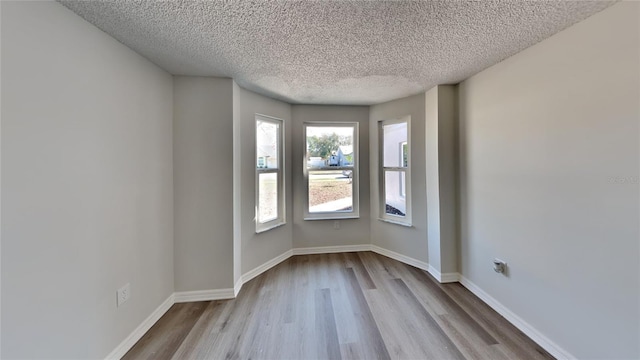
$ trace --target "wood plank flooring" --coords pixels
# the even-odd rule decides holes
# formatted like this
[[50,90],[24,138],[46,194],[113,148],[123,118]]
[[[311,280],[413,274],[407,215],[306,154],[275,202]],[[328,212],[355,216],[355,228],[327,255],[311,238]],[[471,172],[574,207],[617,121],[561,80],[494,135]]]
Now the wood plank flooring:
[[489,359],[496,360],[529,359],[554,359],[550,355],[458,283],[440,284],[426,272],[372,252],[346,253],[294,256],[245,284],[236,299],[216,301],[175,304],[126,355],[123,359]]

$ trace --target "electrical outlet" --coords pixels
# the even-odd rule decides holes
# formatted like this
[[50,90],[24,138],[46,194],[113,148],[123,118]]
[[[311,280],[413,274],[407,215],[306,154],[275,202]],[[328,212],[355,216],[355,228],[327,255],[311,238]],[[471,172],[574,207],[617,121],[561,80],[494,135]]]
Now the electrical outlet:
[[338,229],[340,228],[340,224],[339,220],[335,220],[333,226],[334,229]]
[[496,258],[493,262],[493,267],[494,271],[498,273],[505,274],[507,269],[507,263],[502,260]]
[[118,307],[122,306],[125,302],[129,300],[131,294],[130,287],[130,283],[128,283],[124,285],[124,286],[117,290],[117,305]]

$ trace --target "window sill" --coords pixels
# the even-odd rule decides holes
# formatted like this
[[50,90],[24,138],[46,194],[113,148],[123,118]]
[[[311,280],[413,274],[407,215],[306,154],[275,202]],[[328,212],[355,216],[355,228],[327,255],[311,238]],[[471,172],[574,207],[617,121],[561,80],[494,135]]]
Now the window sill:
[[260,229],[256,229],[256,234],[258,234],[263,233],[276,228],[286,225],[286,221],[284,221],[279,223],[271,225],[268,226]]
[[391,219],[382,218],[378,218],[379,221],[385,222],[389,223],[406,227],[413,228],[412,224],[393,220]]
[[333,220],[354,219],[360,219],[359,215],[339,216],[332,215],[328,214],[329,215],[320,216],[308,217],[304,217],[305,222],[306,221],[323,220]]
[[342,166],[335,165],[337,166],[308,166],[307,169],[309,171],[322,171],[341,170],[354,170],[354,165]]

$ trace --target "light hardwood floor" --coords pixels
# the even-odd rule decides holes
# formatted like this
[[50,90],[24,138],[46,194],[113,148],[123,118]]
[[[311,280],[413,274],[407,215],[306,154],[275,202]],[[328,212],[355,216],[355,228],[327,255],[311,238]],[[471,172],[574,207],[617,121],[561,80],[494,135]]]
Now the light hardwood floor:
[[489,359],[495,360],[528,359],[553,359],[550,355],[458,283],[440,284],[424,271],[371,252],[294,256],[245,284],[236,299],[216,301],[175,304],[126,355],[124,359]]

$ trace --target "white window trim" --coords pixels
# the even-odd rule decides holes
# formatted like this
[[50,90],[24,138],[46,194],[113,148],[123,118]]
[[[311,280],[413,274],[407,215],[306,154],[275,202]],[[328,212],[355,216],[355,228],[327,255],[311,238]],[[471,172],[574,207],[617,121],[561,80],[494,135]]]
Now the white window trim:
[[[411,138],[411,116],[406,116],[402,118],[378,121],[378,142],[379,146],[378,161],[378,169],[379,185],[378,198],[379,196],[378,216],[379,220],[399,225],[410,227],[412,226],[411,189],[411,169],[412,165],[411,158],[411,149],[412,145]],[[384,135],[383,126],[388,125],[397,124],[400,123],[407,123],[407,167],[384,167]],[[385,171],[399,171],[405,173],[405,202],[406,208],[404,217],[386,213],[385,178]],[[400,155],[402,158],[402,150]]]
[[[303,166],[304,188],[304,205],[303,216],[304,220],[324,220],[347,219],[355,219],[360,217],[359,214],[359,123],[355,122],[329,122],[314,121],[310,122],[304,122],[303,127]],[[336,166],[332,166],[330,170],[352,170],[352,211],[347,211],[316,212],[312,213],[309,212],[309,170],[307,166],[307,158],[306,154],[307,144],[307,126],[316,127],[353,127],[354,131],[353,152],[354,166],[350,167]]]
[[[256,226],[256,233],[261,233],[281,226],[286,224],[285,191],[285,179],[284,175],[285,165],[285,153],[284,136],[285,132],[284,125],[284,120],[269,116],[255,113],[255,118],[256,126],[258,121],[273,123],[279,125],[278,140],[277,138],[278,148],[278,169],[260,168],[257,167],[258,158],[257,137],[257,133],[254,134],[255,158],[254,157],[255,177],[255,214],[254,219]],[[277,206],[278,216],[272,220],[262,223],[258,222],[259,196],[260,198],[259,187],[259,174],[276,173],[278,186]],[[255,124],[254,131],[256,131]]]
[[[406,172],[404,172],[405,178],[405,185],[403,185],[402,180],[402,176],[400,173],[399,178],[399,192],[400,192],[399,196],[406,199]],[[404,141],[399,143],[399,149],[400,163],[403,164],[404,162],[404,148],[406,145],[407,151],[407,155],[408,153],[408,141]],[[407,164],[408,162],[408,155],[407,157]]]

